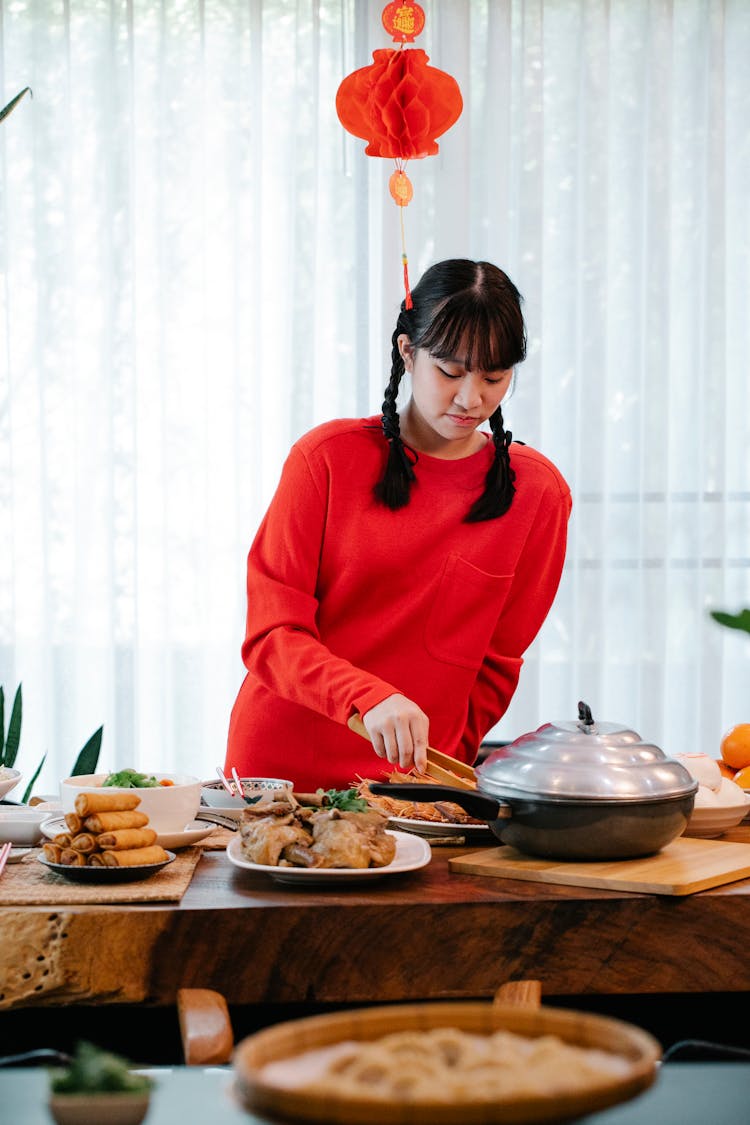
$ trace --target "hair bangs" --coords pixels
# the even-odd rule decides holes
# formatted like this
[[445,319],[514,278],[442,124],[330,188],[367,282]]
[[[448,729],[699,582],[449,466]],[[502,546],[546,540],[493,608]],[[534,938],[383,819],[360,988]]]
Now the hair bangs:
[[522,317],[511,308],[496,305],[490,308],[475,291],[464,291],[446,300],[434,316],[422,338],[413,342],[437,358],[453,360],[459,363],[467,370],[493,371],[510,369],[524,359],[526,347],[525,331]]

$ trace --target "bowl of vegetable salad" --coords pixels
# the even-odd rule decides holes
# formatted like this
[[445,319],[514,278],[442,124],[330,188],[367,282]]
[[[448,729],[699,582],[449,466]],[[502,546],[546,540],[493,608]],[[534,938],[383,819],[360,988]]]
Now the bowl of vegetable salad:
[[200,805],[201,781],[198,777],[173,773],[143,773],[130,768],[114,772],[68,777],[60,783],[62,814],[75,813],[75,798],[81,793],[95,792],[103,789],[114,792],[121,791],[136,792],[140,799],[137,809],[148,817],[148,825],[159,834],[168,834],[181,832],[193,823]]

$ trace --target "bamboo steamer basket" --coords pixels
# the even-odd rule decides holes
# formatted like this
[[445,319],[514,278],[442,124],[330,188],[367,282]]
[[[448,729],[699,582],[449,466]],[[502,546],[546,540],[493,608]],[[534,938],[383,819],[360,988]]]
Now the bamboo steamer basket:
[[[504,984],[493,1002],[432,1002],[353,1010],[288,1021],[253,1034],[238,1044],[233,1057],[236,1095],[249,1111],[293,1121],[325,1122],[334,1125],[413,1125],[524,1125],[565,1121],[601,1110],[639,1095],[655,1081],[662,1047],[648,1032],[618,1019],[570,1010],[540,1007],[541,985],[533,980]],[[260,1073],[266,1064],[348,1040],[373,1040],[396,1031],[424,1031],[449,1026],[484,1036],[501,1029],[525,1036],[555,1035],[568,1044],[608,1051],[621,1057],[628,1064],[618,1076],[603,1074],[600,1081],[576,1092],[550,1095],[537,1094],[491,1101],[478,1099],[449,1102],[436,1098],[400,1102],[316,1094],[271,1083]]]

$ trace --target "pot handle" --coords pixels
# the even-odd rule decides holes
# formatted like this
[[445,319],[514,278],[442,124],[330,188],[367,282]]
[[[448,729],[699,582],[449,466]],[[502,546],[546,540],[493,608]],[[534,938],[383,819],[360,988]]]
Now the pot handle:
[[583,701],[578,701],[578,722],[577,724],[584,734],[597,734],[598,730],[592,714],[590,706]]
[[504,1006],[522,1007],[532,1009],[539,1009],[541,1002],[542,986],[540,981],[535,979],[510,980],[501,985],[494,994],[493,1005]]
[[409,800],[420,803],[432,803],[436,801],[449,801],[457,805],[476,818],[491,821],[510,818],[512,814],[511,806],[504,802],[499,801],[471,790],[430,783],[384,783],[370,781],[369,786],[370,791],[375,794],[402,800]]

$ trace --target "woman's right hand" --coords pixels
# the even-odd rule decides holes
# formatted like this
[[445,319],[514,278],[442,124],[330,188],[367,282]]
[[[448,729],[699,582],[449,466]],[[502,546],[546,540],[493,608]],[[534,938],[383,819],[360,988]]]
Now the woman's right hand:
[[399,693],[388,697],[363,715],[362,719],[377,755],[406,772],[413,767],[423,774],[427,763],[426,753],[428,744],[429,720],[426,714],[412,701]]

